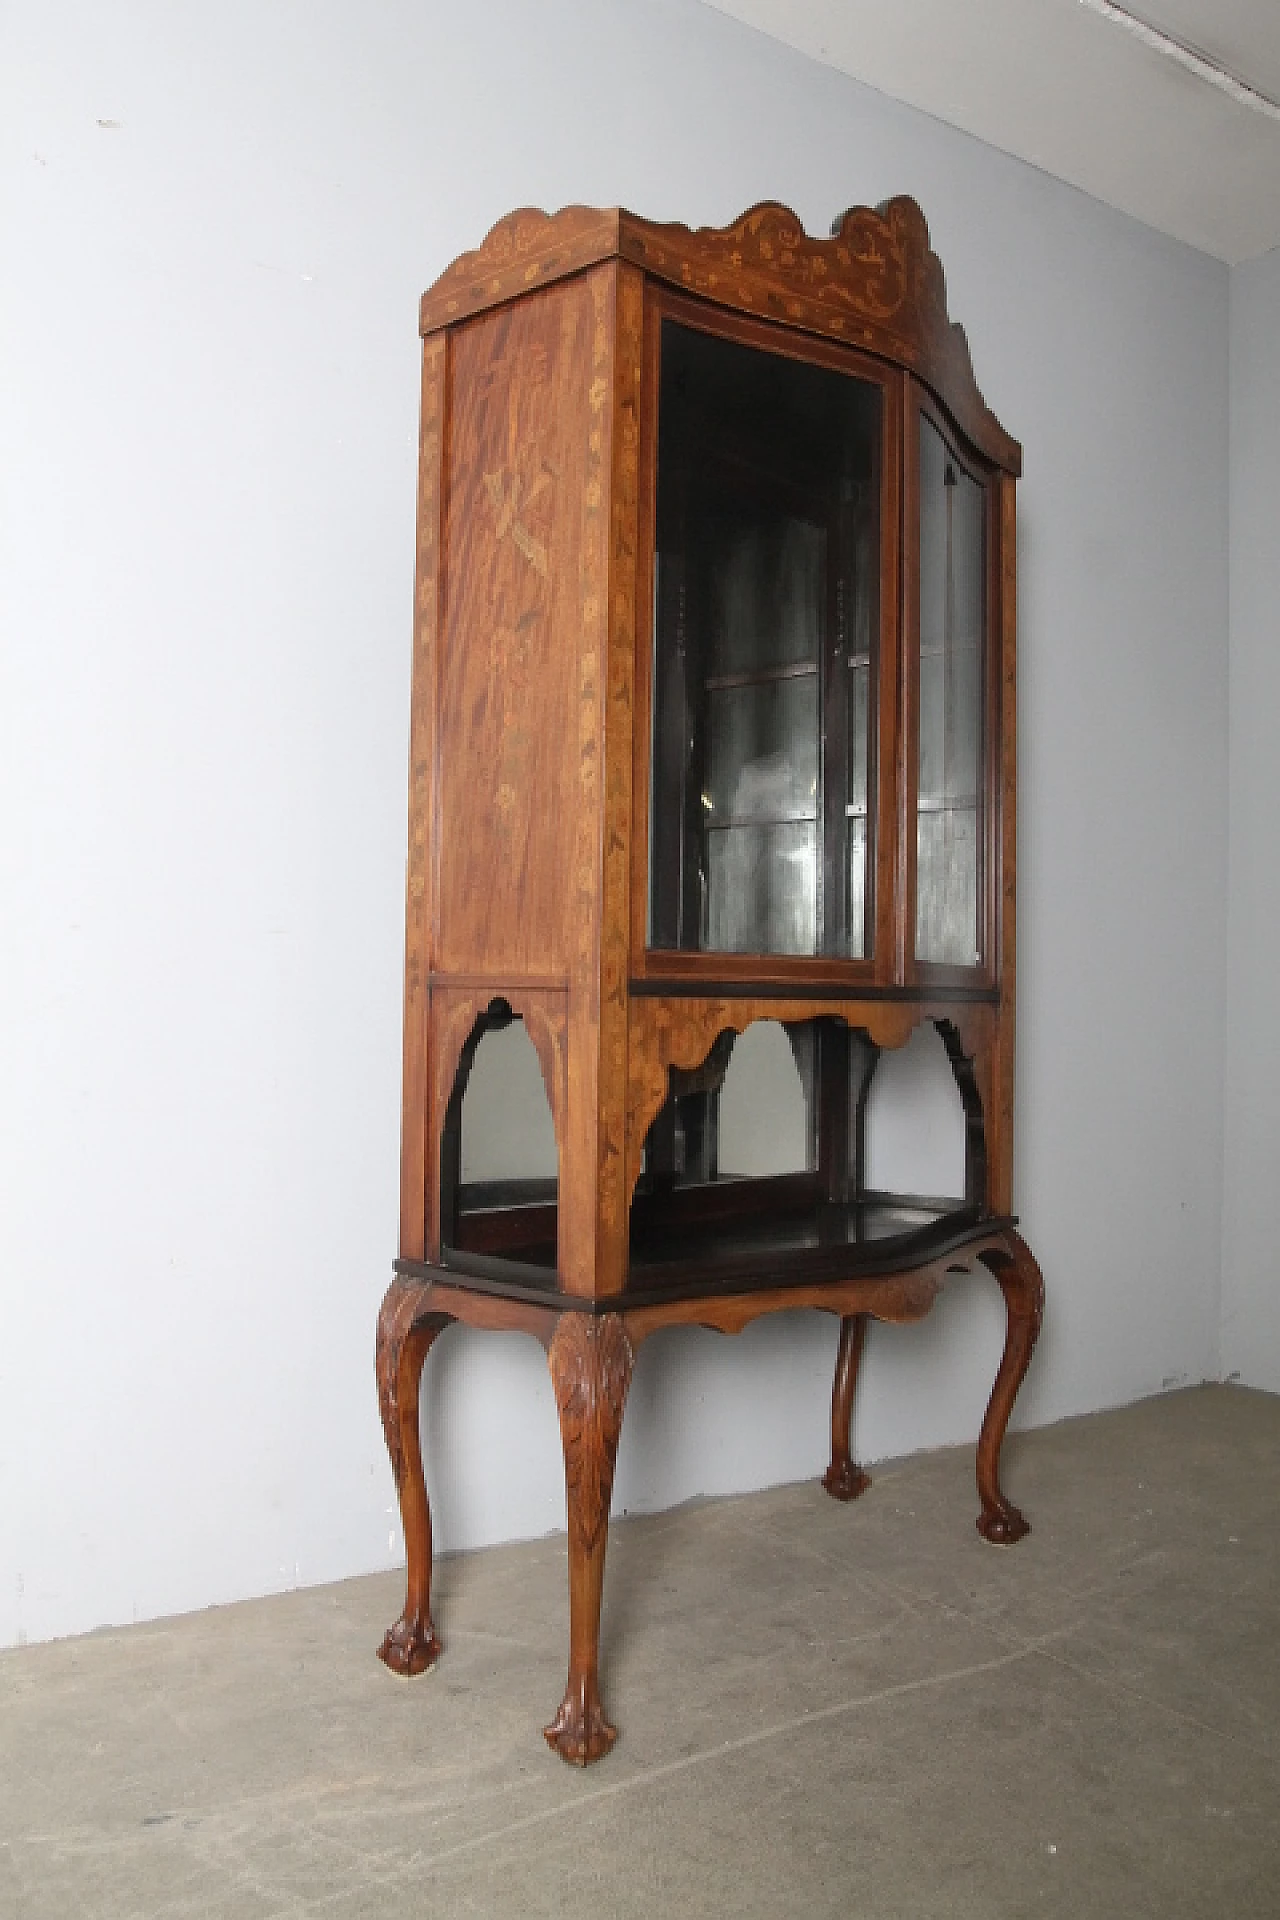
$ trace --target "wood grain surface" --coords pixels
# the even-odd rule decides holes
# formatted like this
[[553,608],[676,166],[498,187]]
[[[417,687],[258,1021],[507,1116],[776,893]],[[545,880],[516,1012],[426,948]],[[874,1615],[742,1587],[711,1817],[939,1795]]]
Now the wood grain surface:
[[[1006,1302],[1006,1343],[976,1447],[981,1533],[1007,1545],[1028,1529],[999,1486],[1000,1446],[1042,1322],[1043,1278],[1011,1215],[1014,1120],[1016,705],[1016,481],[1022,452],[984,404],[920,207],[903,197],[841,214],[829,239],[810,236],[789,208],[766,201],[722,229],[653,222],[619,209],[517,210],[425,293],[406,898],[400,1261],[379,1319],[375,1373],[406,1536],[407,1602],[379,1651],[397,1673],[418,1673],[441,1653],[430,1612],[431,1530],[417,1408],[426,1353],[450,1324],[531,1333],[547,1350],[561,1427],[567,1492],[570,1656],[565,1697],[546,1737],[564,1759],[585,1766],[614,1743],[598,1685],[600,1610],[614,1463],[635,1353],[652,1331],[688,1324],[735,1333],[762,1315],[805,1306],[839,1318],[826,1487],[846,1501],[866,1490],[850,1435],[868,1322],[922,1319],[950,1274],[991,1273]],[[878,577],[869,587],[871,950],[864,959],[676,951],[648,944],[649,862],[672,797],[653,785],[654,639],[674,587],[655,592],[662,325],[669,318],[732,343],[849,374],[879,392],[880,450],[857,477],[859,514],[879,513]],[[918,441],[922,414],[985,492],[987,608],[980,816],[979,962],[971,967],[923,965],[914,958],[920,591]],[[802,1174],[702,1187],[676,1184],[674,1100],[715,1102],[733,1038],[761,1019],[779,1020],[813,1075],[814,1150]],[[896,1199],[925,1224],[873,1241],[864,1141],[867,1095],[882,1050],[900,1048],[925,1021],[941,1033],[965,1115],[964,1200]],[[557,1141],[557,1180],[496,1200],[461,1182],[461,1101],[481,1037],[518,1017],[537,1053]],[[834,847],[846,831],[835,776],[819,817]],[[665,1108],[661,1129],[637,1197],[647,1137]],[[832,671],[832,728],[849,721]],[[830,586],[825,617],[839,633],[840,593]],[[694,1119],[709,1165],[714,1122]],[[838,892],[828,845],[823,883]]]

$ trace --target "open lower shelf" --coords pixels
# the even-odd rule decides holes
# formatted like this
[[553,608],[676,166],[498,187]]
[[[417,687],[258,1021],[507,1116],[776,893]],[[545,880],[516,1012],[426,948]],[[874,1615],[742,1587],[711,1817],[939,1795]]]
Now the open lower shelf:
[[[1013,1222],[964,1203],[876,1193],[843,1205],[818,1198],[808,1177],[783,1176],[637,1195],[633,1207],[630,1263],[625,1291],[615,1305],[638,1306],[674,1299],[813,1285],[865,1275],[890,1275],[931,1262]],[[561,1299],[556,1276],[556,1206],[541,1197],[551,1183],[511,1183],[497,1190],[472,1189],[472,1198],[485,1201],[458,1215],[458,1245],[445,1247],[440,1268],[464,1283],[535,1300]],[[396,1270],[411,1276],[426,1264],[401,1261]]]

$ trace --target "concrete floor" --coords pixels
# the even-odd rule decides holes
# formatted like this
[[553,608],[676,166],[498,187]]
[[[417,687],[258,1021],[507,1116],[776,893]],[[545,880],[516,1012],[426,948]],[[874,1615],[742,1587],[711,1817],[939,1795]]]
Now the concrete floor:
[[6,1920],[393,1915],[871,1916],[878,1920],[1007,1915],[1280,1916],[1280,1397],[1210,1386],[1009,1439],[1005,1484],[1034,1519],[1035,1533],[1012,1551],[988,1548],[975,1533],[970,1454],[955,1449],[880,1467],[869,1495],[844,1509],[807,1484],[616,1524],[611,1541],[605,1624],[605,1699],[622,1732],[613,1755],[580,1775],[549,1754],[537,1731],[559,1702],[566,1654],[562,1540],[457,1556],[438,1567],[436,1616],[447,1650],[436,1672],[407,1683],[385,1672],[372,1650],[402,1598],[399,1577],[380,1576],[0,1656],[0,1912]]

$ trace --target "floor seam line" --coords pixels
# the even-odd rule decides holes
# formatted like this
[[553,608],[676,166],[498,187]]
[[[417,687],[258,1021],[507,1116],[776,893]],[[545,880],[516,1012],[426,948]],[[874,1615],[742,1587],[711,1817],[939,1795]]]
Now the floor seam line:
[[517,1833],[660,1782],[704,1764],[724,1758],[824,1722],[899,1697],[1002,1670],[1043,1652],[1043,1642],[1033,1641],[988,1660],[907,1681],[812,1710],[692,1754],[659,1765],[622,1781],[606,1783],[579,1797],[523,1817],[509,1825],[463,1840],[433,1855],[417,1854],[380,1885],[390,1884],[410,1872],[426,1872],[479,1847],[494,1844]]
[[[1065,1628],[1033,1640],[1019,1640],[1009,1629],[981,1619],[952,1604],[925,1596],[924,1601],[944,1618],[980,1628],[1012,1648],[1038,1652],[1066,1672],[1124,1694],[1131,1700],[1159,1712],[1170,1719],[1273,1764],[1277,1762],[1277,1755],[1229,1731],[1198,1719],[1110,1675],[1102,1674],[1051,1649],[1051,1642],[1062,1638],[1070,1629]],[[901,1589],[886,1581],[890,1592],[901,1598]]]

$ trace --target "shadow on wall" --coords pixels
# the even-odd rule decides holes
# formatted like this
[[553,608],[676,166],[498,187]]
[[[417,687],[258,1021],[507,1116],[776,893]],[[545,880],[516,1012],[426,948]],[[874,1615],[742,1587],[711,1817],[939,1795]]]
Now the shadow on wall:
[[917,1028],[905,1048],[882,1053],[867,1104],[867,1184],[879,1190],[960,1196],[965,1189],[965,1119],[959,1091],[942,1041],[931,1023]]

